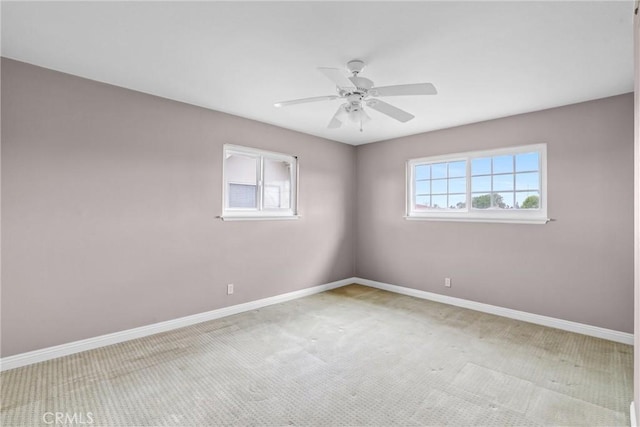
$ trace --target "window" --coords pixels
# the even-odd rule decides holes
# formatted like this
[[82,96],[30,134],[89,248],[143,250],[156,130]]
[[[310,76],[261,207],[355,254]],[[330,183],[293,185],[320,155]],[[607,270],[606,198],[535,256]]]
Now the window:
[[223,219],[287,219],[296,218],[297,158],[293,156],[233,145],[224,145],[223,181],[224,185]]
[[424,219],[529,223],[547,223],[546,196],[546,144],[531,145],[493,150],[462,153],[417,159],[413,159],[407,162],[407,219]]

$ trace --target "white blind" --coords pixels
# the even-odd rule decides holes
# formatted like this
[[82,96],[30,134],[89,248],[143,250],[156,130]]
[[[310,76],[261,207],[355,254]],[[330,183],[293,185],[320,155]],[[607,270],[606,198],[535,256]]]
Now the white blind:
[[229,186],[229,208],[257,208],[257,185],[236,184],[230,183]]

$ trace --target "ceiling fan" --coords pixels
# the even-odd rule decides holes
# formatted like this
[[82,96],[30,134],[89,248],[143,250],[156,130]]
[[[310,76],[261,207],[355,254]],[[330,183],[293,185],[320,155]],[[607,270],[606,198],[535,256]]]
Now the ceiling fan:
[[416,117],[411,114],[377,98],[389,96],[424,95],[434,95],[438,92],[432,83],[421,83],[374,87],[374,82],[369,79],[359,76],[365,65],[362,60],[353,60],[347,63],[347,69],[352,75],[346,77],[342,69],[321,67],[317,69],[336,85],[337,95],[330,95],[307,98],[278,102],[274,104],[275,108],[305,103],[339,99],[343,99],[347,102],[340,105],[327,127],[332,128],[339,128],[343,124],[343,120],[347,119],[360,124],[360,132],[364,122],[371,120],[369,116],[364,109],[365,105],[403,123]]

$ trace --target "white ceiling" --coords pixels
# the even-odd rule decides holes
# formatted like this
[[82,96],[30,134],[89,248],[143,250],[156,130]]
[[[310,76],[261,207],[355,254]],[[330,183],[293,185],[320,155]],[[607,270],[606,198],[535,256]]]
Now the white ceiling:
[[[632,2],[282,2],[2,2],[2,56],[108,83],[281,126],[287,128],[355,145],[609,96],[633,91]],[[341,101],[299,105],[279,109],[272,106],[277,101],[335,93],[334,85],[316,70],[316,66],[341,67],[355,57],[368,63],[362,75],[381,85],[421,82],[434,82],[439,92],[438,96],[393,97],[387,101],[414,114],[417,118],[403,124],[369,109],[372,119],[361,133],[354,123],[340,129],[325,128]]]

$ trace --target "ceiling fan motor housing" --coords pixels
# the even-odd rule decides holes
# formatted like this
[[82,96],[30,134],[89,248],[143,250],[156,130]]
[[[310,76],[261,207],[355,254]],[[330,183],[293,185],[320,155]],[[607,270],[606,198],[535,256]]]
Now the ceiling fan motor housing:
[[361,77],[354,76],[349,78],[355,87],[348,89],[341,88],[337,88],[340,96],[350,98],[353,96],[356,96],[362,99],[368,96],[369,92],[373,85],[373,81],[369,79]]
[[347,96],[348,105],[350,110],[357,110],[361,108],[362,106],[362,101],[364,97],[363,94],[356,93]]

